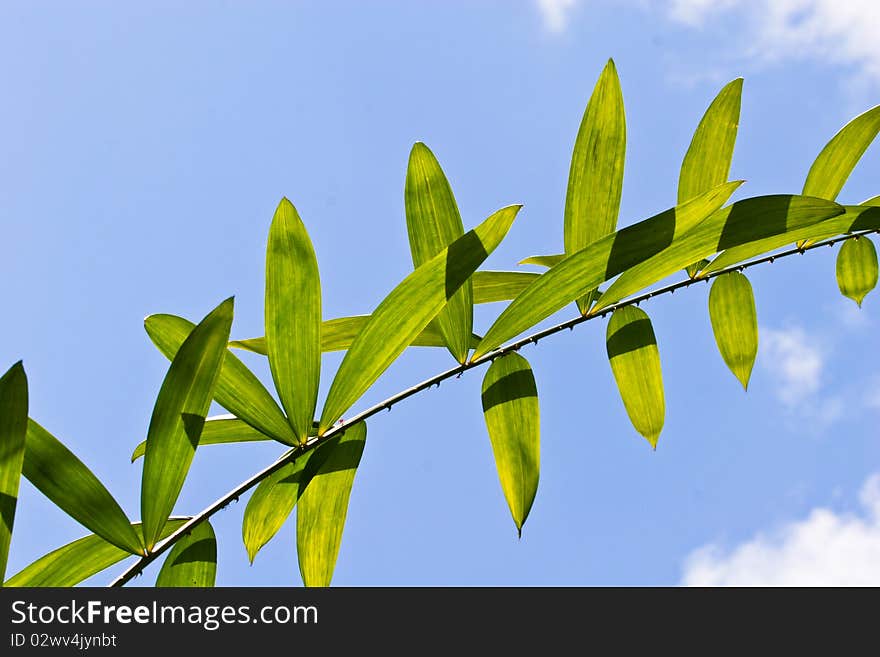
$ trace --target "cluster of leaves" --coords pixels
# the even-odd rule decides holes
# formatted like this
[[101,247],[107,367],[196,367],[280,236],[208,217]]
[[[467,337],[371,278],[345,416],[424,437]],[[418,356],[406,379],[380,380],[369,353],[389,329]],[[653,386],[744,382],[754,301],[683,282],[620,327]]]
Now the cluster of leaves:
[[[666,416],[658,343],[648,314],[625,300],[683,269],[691,280],[715,278],[709,296],[709,314],[721,357],[746,388],[759,345],[756,310],[750,282],[737,268],[750,259],[795,243],[802,250],[819,240],[852,234],[838,254],[837,275],[841,292],[859,304],[878,281],[877,255],[866,233],[880,228],[880,196],[853,206],[835,202],[849,174],[880,129],[880,106],[853,119],[829,142],[812,165],[801,195],[756,196],[725,205],[743,181],[727,181],[739,122],[742,79],[727,84],[710,105],[697,128],[680,170],[677,206],[625,228],[617,230],[625,157],[626,131],[623,99],[614,63],[609,61],[595,86],[575,141],[564,212],[564,253],[527,257],[522,263],[546,267],[546,273],[478,270],[510,230],[521,206],[506,206],[466,232],[450,185],[433,152],[418,142],[410,154],[405,183],[406,220],[414,270],[368,315],[323,320],[318,263],[303,221],[287,198],[280,202],[270,227],[266,254],[265,336],[230,341],[234,300],[226,299],[197,324],[175,315],[151,315],[144,323],[150,339],[171,362],[156,400],[145,441],[136,447],[131,461],[142,459],[141,523],[133,523],[100,481],[69,449],[28,416],[27,381],[21,362],[0,378],[0,582],[5,571],[21,475],[92,534],[47,554],[4,582],[9,586],[69,586],[134,555],[130,576],[168,550],[156,586],[211,586],[215,582],[217,545],[209,517],[221,504],[193,517],[171,516],[199,445],[274,440],[289,448],[277,462],[247,482],[256,486],[244,512],[242,537],[251,561],[295,509],[298,564],[305,585],[329,586],[338,553],[355,473],[365,446],[367,412],[341,423],[340,419],[408,346],[446,347],[456,363],[450,375],[491,361],[482,385],[482,405],[500,482],[519,533],[537,492],[540,467],[540,429],[537,385],[529,363],[507,343],[573,302],[583,320],[612,313],[605,340],[609,362],[624,405],[635,429],[655,448]],[[245,349],[268,357],[275,396],[231,350]],[[318,415],[322,352],[346,351]],[[474,303],[509,302],[482,337],[474,333]],[[206,418],[213,400],[230,414]]]

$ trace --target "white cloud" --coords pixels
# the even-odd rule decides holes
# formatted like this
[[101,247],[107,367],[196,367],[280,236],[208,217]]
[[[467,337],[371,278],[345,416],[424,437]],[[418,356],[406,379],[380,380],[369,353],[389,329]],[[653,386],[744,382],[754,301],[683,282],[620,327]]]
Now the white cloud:
[[880,82],[880,39],[876,36],[880,23],[880,2],[872,0],[663,0],[668,15],[674,20],[691,27],[703,27],[722,14],[736,14],[746,18],[749,46],[745,54],[763,61],[777,61],[785,59],[817,58],[835,63],[854,66],[859,73],[876,82]]
[[799,327],[796,326],[784,329],[772,329],[762,326],[759,331],[761,352],[760,361],[776,382],[776,394],[782,402],[789,406],[796,406],[804,402],[817,393],[820,387],[824,361],[822,352],[816,340]]
[[804,520],[790,524],[768,536],[760,534],[726,553],[715,545],[704,546],[690,554],[685,560],[681,584],[694,586],[880,586],[880,474],[875,474],[867,480],[861,491],[860,500],[864,510],[862,514],[837,514],[826,508],[815,508]]
[[567,26],[570,11],[576,3],[577,0],[537,0],[537,4],[543,19],[545,27],[552,32],[558,33],[564,31]]

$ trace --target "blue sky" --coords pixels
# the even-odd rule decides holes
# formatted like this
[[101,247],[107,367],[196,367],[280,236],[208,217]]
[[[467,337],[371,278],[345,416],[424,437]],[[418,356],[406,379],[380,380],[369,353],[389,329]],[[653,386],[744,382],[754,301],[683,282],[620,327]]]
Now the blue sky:
[[[0,223],[2,227],[0,364],[25,359],[33,417],[72,448],[104,481],[133,518],[139,507],[140,466],[128,463],[132,447],[143,438],[167,364],[142,331],[143,316],[165,311],[197,319],[228,295],[236,295],[235,338],[262,334],[265,241],[273,209],[286,194],[307,224],[321,265],[325,317],[368,312],[412,268],[402,208],[407,152],[417,139],[434,149],[452,184],[467,227],[510,202],[525,205],[509,237],[484,267],[511,270],[524,255],[561,252],[563,207],[571,148],[586,101],[606,59],[615,58],[626,102],[628,143],[620,224],[626,225],[674,205],[680,162],[702,113],[724,82],[745,77],[742,118],[731,176],[749,180],[737,196],[799,192],[812,159],[846,120],[880,102],[880,11],[869,0],[701,1],[524,0],[520,2],[444,2],[4,3],[0,11]],[[877,298],[869,294],[861,311],[837,292],[832,248],[753,270],[762,347],[747,395],[723,365],[710,331],[706,285],[644,305],[655,325],[665,376],[667,419],[656,453],[629,425],[605,356],[603,322],[594,322],[525,350],[538,382],[542,417],[542,468],[539,492],[519,541],[496,477],[479,401],[481,374],[476,372],[408,401],[371,422],[334,580],[335,585],[659,585],[683,583],[880,583],[880,366],[871,342],[878,328]],[[249,566],[240,535],[244,500],[216,516],[220,585],[300,585],[291,521]],[[176,510],[192,514],[281,453],[271,444],[200,449]],[[23,483],[8,573],[86,532]],[[409,349],[357,406],[363,407],[452,364],[445,349]],[[855,203],[880,193],[880,146],[871,147],[840,196]],[[477,330],[486,328],[500,307],[480,307]],[[341,358],[324,357],[324,391]],[[255,356],[244,360],[268,381],[268,366]],[[112,569],[90,581],[108,582]]]

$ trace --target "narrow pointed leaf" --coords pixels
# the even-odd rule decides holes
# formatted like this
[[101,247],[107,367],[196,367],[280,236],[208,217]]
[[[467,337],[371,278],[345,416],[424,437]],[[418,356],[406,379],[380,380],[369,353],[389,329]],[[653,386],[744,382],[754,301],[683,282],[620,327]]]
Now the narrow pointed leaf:
[[609,288],[593,308],[594,313],[674,273],[687,265],[724,249],[782,234],[788,234],[789,238],[802,233],[808,233],[819,221],[845,213],[844,208],[832,202],[812,197],[776,195],[750,198],[735,203],[718,211],[671,246],[652,258],[633,267],[621,275]]
[[143,545],[139,536],[132,528],[130,520],[111,494],[86,465],[56,438],[36,422],[28,420],[26,446],[22,471],[26,478],[51,501],[67,514],[103,539],[130,553],[143,554]]
[[[322,327],[322,351],[327,352],[347,350],[359,332],[366,324],[369,319],[369,315],[354,316],[338,318],[324,321]],[[445,347],[446,344],[436,321],[432,321],[414,340],[410,346]],[[264,337],[231,341],[228,346],[264,355],[268,354]],[[474,347],[479,341],[480,337],[472,334],[469,347]]]
[[[226,352],[214,392],[215,400],[231,413],[261,432],[285,444],[295,444],[296,436],[278,405],[260,381],[234,354]],[[166,358],[172,360],[195,326],[191,321],[172,315],[163,314],[148,316],[144,323],[149,337]]]
[[[428,261],[464,234],[463,223],[450,185],[437,159],[425,144],[417,142],[411,150],[407,171],[404,196],[406,220],[413,264],[417,268]],[[470,348],[473,320],[473,296],[472,283],[468,279],[451,297],[436,319],[446,346],[455,359],[461,363],[465,362]]]
[[878,195],[865,200],[859,205],[866,206],[873,206],[875,207],[880,206],[880,195]]
[[0,583],[5,577],[6,568],[18,496],[20,479],[25,451],[28,414],[28,387],[26,373],[20,360],[0,377]]
[[766,254],[782,247],[786,247],[807,236],[820,240],[856,231],[880,229],[880,208],[864,206],[843,206],[845,212],[820,222],[793,230],[789,232],[784,232],[765,238],[747,242],[727,249],[718,255],[709,265],[702,269],[702,275],[721,270],[760,255]]
[[214,393],[215,386],[222,364],[233,316],[233,299],[223,302],[203,319],[184,341],[171,363],[157,397],[148,431],[142,478],[141,505],[145,546],[149,551],[155,545],[180,493],[194,455],[204,421]]
[[191,532],[178,541],[169,552],[157,577],[155,587],[211,587],[215,585],[217,561],[217,545],[213,528],[208,521],[203,521],[192,529]]
[[725,363],[746,390],[758,351],[758,329],[756,309],[752,287],[747,277],[739,272],[733,271],[717,277],[712,284],[708,303],[710,319],[718,349]]
[[[214,416],[206,419],[199,438],[198,446],[272,440],[270,437],[255,429],[243,421],[232,416]],[[135,449],[131,457],[132,463],[145,454],[146,447],[146,441],[142,441]]]
[[[710,105],[699,124],[684,158],[680,172],[677,203],[681,204],[727,181],[735,145],[740,115],[742,84],[742,78],[738,78],[725,85]],[[687,266],[687,274],[693,278],[698,270],[699,262]]]
[[[613,60],[609,60],[599,78],[584,113],[572,154],[564,214],[564,247],[566,255],[573,254],[614,231],[617,224],[623,180],[626,144],[625,112],[620,84]],[[587,299],[578,299],[578,306],[583,314],[588,310]]]
[[540,470],[540,429],[538,395],[534,377],[527,360],[515,353],[511,353],[495,360],[487,371],[483,381],[481,395],[483,411],[501,485],[519,535],[536,495]]
[[880,130],[880,104],[851,120],[829,141],[817,157],[809,170],[802,193],[806,196],[814,196],[831,200],[835,200],[859,160]]
[[541,321],[621,272],[662,252],[723,205],[740,183],[732,182],[721,186],[683,205],[666,211],[601,239],[582,250],[566,258],[538,278],[513,300],[490,327],[472,356],[472,360],[479,358]]
[[254,491],[245,510],[242,527],[243,540],[251,564],[259,551],[275,536],[285,522],[316,472],[338,440],[334,438],[323,445],[298,457],[294,462],[285,465],[262,481]]
[[527,257],[518,263],[520,264],[529,264],[551,268],[566,258],[566,254],[555,254],[553,255],[540,255]]
[[474,298],[474,303],[479,304],[511,300],[538,278],[540,274],[529,272],[507,271],[476,271],[473,276]]
[[[72,587],[132,555],[93,534],[74,541],[51,552],[36,560],[5,582],[3,586],[14,587]],[[186,522],[189,518],[172,518],[166,523],[161,537],[165,538]],[[141,530],[141,523],[134,523],[131,530],[139,534]]]
[[300,496],[298,504],[296,529],[298,562],[304,584],[309,587],[325,587],[330,585],[341,543],[353,481],[363,452],[366,438],[366,424],[362,422],[347,429],[336,444],[332,447]]
[[861,307],[863,300],[868,293],[876,287],[878,280],[878,259],[875,247],[870,239],[866,237],[858,237],[844,242],[838,254],[836,265],[836,273],[839,289],[844,296],[853,300]]
[[316,257],[308,233],[294,206],[285,197],[278,206],[269,233],[266,262],[265,325],[268,360],[275,386],[289,420],[300,443],[305,443],[315,414],[320,376],[321,356],[321,329],[322,319],[320,282]]
[[655,448],[664,423],[665,413],[665,403],[659,353],[652,325],[646,313],[637,307],[629,306],[617,310],[613,313],[607,328],[606,344],[608,357],[615,380],[627,413],[635,429]]
[[437,314],[445,303],[472,274],[505,237],[521,206],[509,206],[498,211],[406,277],[378,306],[347,352],[331,385],[320,421],[319,434],[324,432],[349,409]]

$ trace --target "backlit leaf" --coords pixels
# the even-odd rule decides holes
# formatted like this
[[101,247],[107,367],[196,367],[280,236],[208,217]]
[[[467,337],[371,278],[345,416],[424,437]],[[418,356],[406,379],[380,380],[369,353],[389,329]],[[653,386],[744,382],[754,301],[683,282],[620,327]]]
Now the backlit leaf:
[[320,376],[321,358],[321,292],[317,261],[308,233],[294,206],[284,197],[277,208],[269,232],[266,261],[265,322],[267,353],[271,372],[278,394],[299,442],[305,443],[315,414]]
[[215,585],[217,561],[217,547],[215,534],[210,522],[206,520],[197,525],[187,534],[175,543],[166,558],[156,580],[156,587],[211,587]]
[[[241,420],[229,415],[206,418],[199,440],[199,446],[245,442],[264,441],[272,439]],[[146,448],[146,441],[142,441],[135,449],[131,457],[132,462],[144,455]]]
[[320,420],[319,434],[325,432],[372,384],[438,313],[445,303],[472,274],[505,237],[521,206],[509,206],[498,211],[406,277],[378,306],[347,352],[331,385]]
[[0,581],[4,580],[18,496],[20,478],[25,451],[28,416],[28,389],[26,373],[20,360],[0,377]]
[[511,300],[516,297],[519,293],[538,278],[540,274],[529,272],[507,271],[476,271],[473,276],[474,303],[479,304]]
[[655,448],[664,423],[665,405],[659,353],[652,325],[646,313],[635,306],[628,306],[614,311],[607,327],[606,344],[610,365],[627,413],[634,427]]
[[711,324],[719,351],[724,361],[746,390],[758,349],[758,328],[756,310],[752,287],[747,277],[738,272],[734,271],[723,274],[715,279],[710,290],[708,305]]
[[484,415],[500,482],[519,535],[532,506],[537,491],[540,469],[540,430],[538,397],[536,383],[527,360],[514,352],[493,360],[483,380],[481,398]]
[[233,316],[233,299],[223,302],[203,319],[185,340],[172,361],[158,394],[147,435],[142,481],[141,500],[144,539],[147,550],[151,550],[158,539],[180,493],[195,452],[223,361]]
[[330,585],[341,543],[350,495],[356,471],[362,455],[366,438],[366,424],[362,422],[346,429],[335,445],[325,445],[329,450],[299,499],[296,524],[297,552],[301,576],[305,585],[311,587],[325,587]]
[[858,237],[844,242],[838,254],[836,265],[836,273],[838,285],[842,294],[856,302],[860,308],[864,297],[877,286],[878,278],[878,260],[876,250],[871,240],[867,237]]

